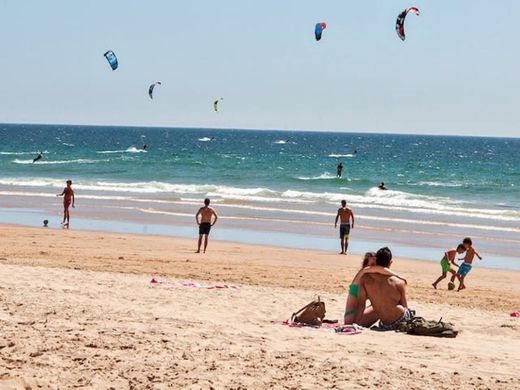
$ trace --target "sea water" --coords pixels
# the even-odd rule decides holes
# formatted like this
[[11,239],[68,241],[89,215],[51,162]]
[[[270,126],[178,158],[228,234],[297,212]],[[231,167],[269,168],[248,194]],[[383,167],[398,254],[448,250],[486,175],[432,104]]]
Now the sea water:
[[[439,254],[469,235],[492,256],[518,258],[520,247],[520,139],[318,132],[230,130],[203,129],[42,125],[0,125],[0,207],[8,208],[29,206],[40,208],[43,215],[51,210],[59,217],[60,208],[54,195],[61,190],[66,179],[72,179],[80,207],[73,212],[77,217],[184,226],[189,226],[202,199],[209,196],[222,218],[222,229],[297,234],[306,242],[314,237],[317,247],[323,249],[319,239],[337,240],[333,224],[339,202],[344,198],[354,211],[359,229],[352,231],[351,240],[379,244],[414,246],[418,248],[438,248]],[[342,178],[336,177],[336,166],[341,161],[344,166]],[[43,152],[43,160],[32,163],[38,152]],[[377,188],[380,182],[385,182],[386,192]],[[275,234],[271,234],[273,244],[277,244]]]

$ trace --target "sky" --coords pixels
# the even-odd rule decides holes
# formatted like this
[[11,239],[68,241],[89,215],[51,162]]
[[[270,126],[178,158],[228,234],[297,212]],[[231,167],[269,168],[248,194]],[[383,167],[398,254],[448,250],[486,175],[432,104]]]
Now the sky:
[[[0,5],[0,123],[41,123],[304,130],[470,135],[520,137],[520,53],[518,41],[520,37],[520,0],[511,0],[349,1],[265,0],[259,1],[91,0],[82,2],[67,0],[1,0]],[[395,20],[399,12],[412,5],[420,8],[421,16],[409,15],[406,21],[407,40],[403,43],[395,34]],[[110,48],[117,54],[121,66],[115,71],[111,70],[102,54]],[[314,24],[324,20],[328,26],[320,43],[313,40]],[[148,85],[160,80],[152,102],[147,95]],[[223,96],[220,113],[213,112],[212,101]]]

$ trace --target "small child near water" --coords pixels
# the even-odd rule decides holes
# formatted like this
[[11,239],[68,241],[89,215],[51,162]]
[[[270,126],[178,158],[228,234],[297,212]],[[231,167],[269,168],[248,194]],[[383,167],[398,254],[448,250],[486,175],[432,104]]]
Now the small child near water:
[[458,270],[456,274],[452,275],[451,279],[451,283],[453,283],[456,277],[459,282],[459,286],[457,291],[460,291],[466,288],[464,282],[465,278],[472,268],[472,263],[475,256],[482,260],[482,258],[478,252],[473,248],[472,243],[472,239],[468,237],[463,239],[463,244],[466,250],[466,254],[463,260],[463,263],[461,263]]
[[462,243],[457,246],[457,248],[451,249],[445,252],[443,257],[440,262],[442,269],[442,275],[431,285],[436,289],[439,282],[446,278],[448,272],[450,272],[453,276],[456,275],[456,271],[451,267],[452,265],[458,268],[459,266],[455,263],[456,255],[464,253],[466,249]]

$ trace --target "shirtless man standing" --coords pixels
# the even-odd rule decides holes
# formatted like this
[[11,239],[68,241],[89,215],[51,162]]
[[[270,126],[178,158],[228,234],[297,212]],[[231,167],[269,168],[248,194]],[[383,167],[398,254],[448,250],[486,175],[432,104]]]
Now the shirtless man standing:
[[[349,234],[351,228],[354,229],[354,215],[351,209],[346,206],[346,200],[342,200],[341,203],[342,207],[338,209],[337,215],[335,221],[335,228],[337,228],[338,219],[340,222],[340,232],[341,254],[347,254]],[[352,225],[350,222],[352,219]]]
[[[203,201],[205,206],[199,209],[196,215],[196,221],[199,227],[198,249],[196,253],[200,253],[202,242],[203,237],[205,238],[204,243],[204,252],[205,254],[208,242],[208,237],[210,233],[211,227],[217,222],[218,216],[213,208],[209,207],[211,199],[207,198]],[[198,220],[200,215],[200,221]],[[212,221],[213,216],[214,220]]]
[[[394,276],[372,273],[362,275],[359,286],[358,305],[356,311],[355,323],[365,327],[369,327],[379,320],[379,327],[383,330],[395,330],[399,323],[402,321],[410,320],[413,316],[413,312],[407,308],[407,304],[405,287],[406,285],[404,281]],[[392,261],[392,254],[389,248],[385,247],[380,249],[376,254],[376,265],[383,267],[390,268]],[[366,300],[369,299],[372,306],[366,308]]]
[[64,214],[62,224],[63,228],[69,228],[70,217],[69,208],[72,204],[73,209],[75,206],[75,199],[74,192],[71,186],[73,181],[67,179],[66,186],[63,190],[61,194],[57,194],[56,196],[63,196]]

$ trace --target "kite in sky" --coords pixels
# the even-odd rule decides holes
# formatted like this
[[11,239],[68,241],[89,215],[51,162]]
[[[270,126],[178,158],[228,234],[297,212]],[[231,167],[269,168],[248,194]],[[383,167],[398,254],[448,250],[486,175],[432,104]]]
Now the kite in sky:
[[161,85],[163,84],[159,81],[154,83],[149,86],[149,90],[148,91],[150,99],[153,99],[153,91],[156,85]]
[[104,52],[104,57],[106,58],[112,69],[112,70],[116,70],[118,67],[118,62],[117,58],[115,54],[112,50],[108,50],[105,54]]
[[315,26],[315,37],[316,41],[320,41],[322,36],[322,32],[326,29],[327,25],[325,22],[320,22],[322,23],[317,23]]
[[404,25],[406,17],[409,12],[411,12],[418,16],[420,15],[420,12],[418,8],[414,7],[411,7],[406,9],[398,15],[396,22],[396,30],[397,34],[402,41],[404,41],[406,37],[405,34]]
[[214,101],[213,106],[215,112],[218,112],[218,108],[219,102],[223,100],[223,98],[219,98]]

